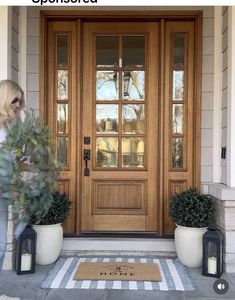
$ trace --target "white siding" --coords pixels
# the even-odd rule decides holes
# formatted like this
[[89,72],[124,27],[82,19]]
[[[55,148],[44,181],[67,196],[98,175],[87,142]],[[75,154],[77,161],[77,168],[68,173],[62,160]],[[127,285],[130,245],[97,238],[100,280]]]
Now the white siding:
[[39,34],[40,10],[36,7],[28,7],[27,12],[28,17],[27,26],[27,105],[31,106],[33,109],[38,110],[39,108]]
[[212,6],[211,8],[207,8],[207,11],[203,11],[203,21],[202,54],[202,87],[201,120],[201,183],[204,184],[210,182],[212,182],[213,178],[213,114],[214,80],[214,10]]

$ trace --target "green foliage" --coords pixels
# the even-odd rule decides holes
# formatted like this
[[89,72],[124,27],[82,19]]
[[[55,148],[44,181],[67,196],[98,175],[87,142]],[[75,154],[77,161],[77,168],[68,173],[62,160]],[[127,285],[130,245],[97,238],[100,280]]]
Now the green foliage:
[[213,215],[212,198],[208,195],[202,194],[196,191],[196,189],[190,188],[186,190],[176,194],[172,199],[170,205],[170,209],[169,214],[176,224],[183,226],[200,228],[201,227],[205,227],[212,223],[213,223]]
[[[30,219],[33,214],[35,224],[40,222],[42,217],[46,214],[53,200],[52,194],[55,190],[55,185],[58,173],[56,168],[58,168],[56,159],[52,149],[52,138],[50,130],[42,121],[40,118],[26,111],[24,120],[17,119],[16,121],[8,125],[8,134],[4,143],[0,151],[0,195],[2,199],[24,211],[23,218]],[[29,179],[25,181],[23,174],[26,165],[30,168]]]
[[[51,205],[46,215],[42,217],[40,222],[39,225],[48,225],[60,223],[63,223],[68,215],[72,202],[71,202],[66,194],[61,194],[61,193],[57,191],[52,194],[53,200]],[[37,216],[31,215],[32,223],[35,223],[34,219]]]

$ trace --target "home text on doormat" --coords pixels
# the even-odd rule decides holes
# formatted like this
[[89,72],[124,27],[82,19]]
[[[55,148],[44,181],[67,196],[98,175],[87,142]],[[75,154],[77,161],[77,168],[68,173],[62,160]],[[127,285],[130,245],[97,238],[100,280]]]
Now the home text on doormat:
[[81,262],[78,267],[76,272],[74,276],[74,280],[124,280],[145,281],[161,281],[160,271],[157,264],[149,263],[138,263],[116,262]]

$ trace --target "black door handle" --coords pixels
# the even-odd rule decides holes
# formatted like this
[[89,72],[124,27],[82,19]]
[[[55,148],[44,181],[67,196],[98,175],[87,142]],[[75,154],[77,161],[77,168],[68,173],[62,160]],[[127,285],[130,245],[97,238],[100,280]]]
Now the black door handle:
[[84,149],[83,155],[83,159],[85,162],[84,176],[89,176],[90,172],[89,168],[88,167],[88,160],[90,160],[90,149]]

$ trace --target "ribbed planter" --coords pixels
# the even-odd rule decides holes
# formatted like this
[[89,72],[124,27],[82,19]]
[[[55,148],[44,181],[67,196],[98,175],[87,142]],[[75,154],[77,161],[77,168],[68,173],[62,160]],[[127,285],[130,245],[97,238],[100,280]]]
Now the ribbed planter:
[[177,254],[179,258],[183,265],[193,268],[197,268],[202,266],[202,238],[207,229],[206,227],[201,228],[187,227],[181,226],[176,224],[175,235],[175,245]]
[[62,247],[63,235],[63,229],[60,222],[59,224],[47,225],[33,225],[33,227],[37,233],[36,257],[36,263],[40,265],[46,265],[51,264],[55,262],[59,256]]

